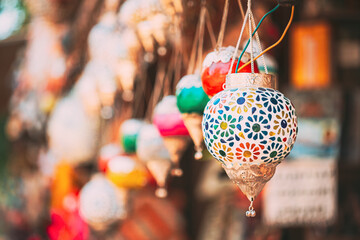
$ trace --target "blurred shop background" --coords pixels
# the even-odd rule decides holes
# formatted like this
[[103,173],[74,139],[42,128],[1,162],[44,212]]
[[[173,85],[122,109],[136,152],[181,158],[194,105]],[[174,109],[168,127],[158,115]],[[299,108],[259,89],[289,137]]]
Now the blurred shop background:
[[[278,168],[276,174],[256,200],[257,216],[251,220],[244,216],[249,201],[230,181],[218,163],[205,152],[202,160],[194,160],[194,146],[192,142],[185,145],[179,156],[183,177],[168,177],[170,153],[159,142],[160,136],[149,123],[155,106],[164,95],[175,94],[175,86],[191,62],[192,49],[196,34],[201,4],[199,0],[0,0],[0,240],[77,239],[114,239],[135,240],[156,239],[239,240],[243,239],[294,240],[360,240],[360,0],[299,0],[296,5],[294,21],[285,39],[266,56],[270,71],[278,76],[279,89],[291,99],[297,110],[299,132],[295,146],[289,157]],[[290,7],[282,7],[265,19],[258,31],[264,48],[271,45],[278,40],[290,16]],[[225,0],[207,0],[206,29],[203,44],[203,56],[212,51],[220,26]],[[223,46],[235,46],[242,23],[242,16],[237,1],[231,0]],[[253,0],[252,5],[256,21],[277,4],[276,0]],[[159,158],[158,165],[152,165],[152,156]],[[139,125],[149,130],[138,132]],[[244,8],[247,1],[240,0]]]

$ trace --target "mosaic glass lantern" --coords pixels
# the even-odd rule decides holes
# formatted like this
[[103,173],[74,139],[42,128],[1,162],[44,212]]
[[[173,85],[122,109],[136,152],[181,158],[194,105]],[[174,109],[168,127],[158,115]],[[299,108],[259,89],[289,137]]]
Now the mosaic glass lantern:
[[215,95],[209,102],[204,111],[202,126],[206,146],[209,151],[222,165],[231,180],[238,185],[242,192],[247,196],[251,203],[247,216],[255,217],[255,212],[252,206],[255,197],[260,193],[266,182],[270,180],[274,174],[276,167],[290,152],[296,139],[297,129],[297,119],[295,114],[295,110],[289,99],[276,90],[276,80],[272,75],[256,73],[239,73],[227,75],[226,89]]
[[174,163],[174,169],[172,169],[171,174],[175,176],[182,176],[182,171],[179,166],[179,162],[181,157],[187,146],[189,137],[189,133],[187,129],[184,124],[181,114],[177,108],[176,97],[172,95],[163,98],[157,105],[154,110],[153,119],[153,123],[158,129],[162,137],[163,137],[164,143],[170,154],[172,162]]
[[202,87],[201,78],[199,74],[190,74],[192,75],[187,75],[180,79],[179,83],[177,85],[176,89],[177,105],[182,115],[182,118],[187,129],[194,143],[196,152],[195,155],[195,159],[202,159],[203,141],[203,137],[201,129],[202,115],[205,107],[209,99]]
[[136,151],[136,140],[139,132],[144,123],[143,121],[135,119],[130,119],[125,121],[124,121],[120,129],[121,141],[123,148],[126,153],[135,153]]
[[142,127],[139,133],[137,140],[137,155],[140,160],[145,163],[146,166],[154,178],[158,186],[157,190],[155,192],[156,196],[162,198],[167,196],[166,184],[166,180],[170,169],[172,164],[170,159],[170,155],[164,144],[163,140],[156,126],[151,124],[147,124]]
[[[235,47],[229,46],[227,47],[222,47],[214,51],[209,53],[205,58],[203,62],[202,69],[202,75],[201,77],[203,88],[207,95],[211,97],[223,90],[224,85],[226,76],[228,73],[231,65],[231,61],[235,51]],[[250,59],[250,55],[247,53],[245,53],[239,65],[240,67]],[[241,70],[241,72],[251,72],[251,67],[250,65]],[[236,59],[234,64],[232,68],[232,73],[235,70],[238,60]],[[259,72],[256,62],[254,68],[255,74]],[[239,57],[239,54],[236,55]]]
[[99,231],[104,230],[114,223],[122,219],[126,216],[126,192],[123,190],[118,188],[110,182],[102,175],[96,175],[81,189],[79,197],[79,204],[80,214],[84,221],[88,223],[92,228]]

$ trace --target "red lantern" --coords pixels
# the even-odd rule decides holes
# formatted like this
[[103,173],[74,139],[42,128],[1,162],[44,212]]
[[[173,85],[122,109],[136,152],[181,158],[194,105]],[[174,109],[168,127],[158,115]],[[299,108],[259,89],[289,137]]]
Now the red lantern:
[[107,166],[109,161],[113,158],[119,155],[123,152],[121,148],[118,145],[114,144],[107,144],[100,149],[100,153],[98,159],[98,167],[101,172],[106,172]]
[[[218,50],[209,53],[204,60],[203,65],[203,69],[201,78],[202,82],[203,88],[206,93],[210,98],[216,94],[224,89],[223,86],[225,82],[226,76],[228,74],[230,67],[235,48],[231,46],[227,47],[223,47]],[[246,51],[240,62],[239,67],[250,60],[250,55]],[[248,66],[241,70],[241,72],[252,72],[250,63]],[[238,60],[239,55],[238,53],[231,72],[234,73]],[[259,70],[255,61],[254,66],[254,72],[259,74]]]

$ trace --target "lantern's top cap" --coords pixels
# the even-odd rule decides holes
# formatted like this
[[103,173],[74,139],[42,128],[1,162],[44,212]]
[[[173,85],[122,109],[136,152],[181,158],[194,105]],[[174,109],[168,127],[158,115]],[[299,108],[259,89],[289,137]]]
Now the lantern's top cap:
[[276,77],[270,74],[260,73],[231,73],[233,74],[228,74],[226,77],[226,89],[240,88],[247,87],[262,87],[275,89],[277,88],[277,84]]

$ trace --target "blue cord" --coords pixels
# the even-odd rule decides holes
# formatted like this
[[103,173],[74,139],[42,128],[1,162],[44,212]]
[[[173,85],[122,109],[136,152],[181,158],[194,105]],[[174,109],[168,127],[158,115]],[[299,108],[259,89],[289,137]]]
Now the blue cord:
[[[274,7],[274,8],[264,15],[253,32],[251,37],[253,37],[263,21],[268,15],[272,13],[279,8],[280,5],[279,4]],[[236,69],[235,72],[236,73],[239,66],[240,61],[245,52],[245,51],[247,48],[250,42],[250,37],[242,52],[241,53],[239,58],[235,69]]]

